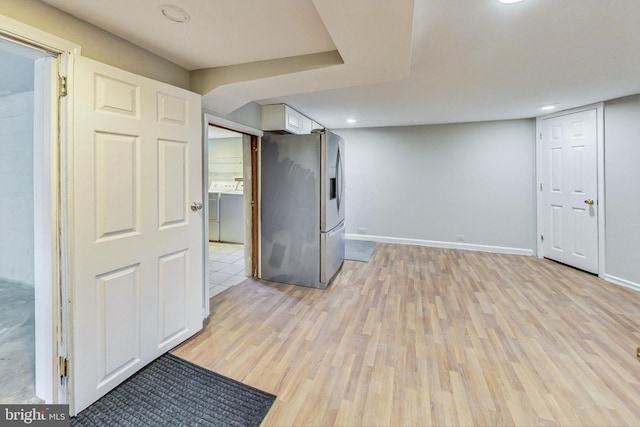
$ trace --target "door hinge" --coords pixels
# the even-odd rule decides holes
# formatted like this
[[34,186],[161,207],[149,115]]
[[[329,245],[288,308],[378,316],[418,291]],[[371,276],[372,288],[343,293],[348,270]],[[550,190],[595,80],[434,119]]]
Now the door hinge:
[[60,356],[59,359],[59,376],[62,377],[68,377],[69,375],[69,363],[68,358]]
[[67,77],[63,76],[59,76],[59,97],[63,97],[67,96]]
[[545,236],[541,235],[541,241],[544,241],[544,237]]
[[255,207],[255,201],[252,200],[250,203],[251,203],[251,207]]
[[543,191],[543,185],[544,184],[540,183],[540,191]]

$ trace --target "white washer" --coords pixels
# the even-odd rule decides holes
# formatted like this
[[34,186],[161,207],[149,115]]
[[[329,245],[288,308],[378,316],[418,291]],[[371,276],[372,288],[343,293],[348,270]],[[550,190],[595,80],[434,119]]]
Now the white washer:
[[236,188],[236,183],[233,181],[212,181],[209,188],[209,192],[225,192],[234,191]]

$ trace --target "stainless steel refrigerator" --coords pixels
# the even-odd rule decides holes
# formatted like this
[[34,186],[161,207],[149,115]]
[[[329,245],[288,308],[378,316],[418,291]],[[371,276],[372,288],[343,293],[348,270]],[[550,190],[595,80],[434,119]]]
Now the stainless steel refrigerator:
[[344,216],[345,210],[344,143],[341,137],[325,130],[306,135],[279,134],[266,132],[262,138],[261,151],[261,277],[266,280],[325,289],[343,264],[345,241]]

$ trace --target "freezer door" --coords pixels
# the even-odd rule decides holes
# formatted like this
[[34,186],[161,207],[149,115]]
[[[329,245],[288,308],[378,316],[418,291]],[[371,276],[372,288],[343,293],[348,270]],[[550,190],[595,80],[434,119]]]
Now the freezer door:
[[315,287],[319,284],[320,271],[320,135],[274,135],[266,132],[261,141],[261,257],[261,279]]
[[325,232],[332,229],[344,221],[345,203],[344,156],[344,142],[341,137],[328,131],[327,130],[322,136],[321,142],[322,148],[321,181],[321,231]]
[[344,221],[332,230],[326,233],[321,233],[321,270],[320,281],[322,285],[326,286],[332,279],[343,264],[345,251],[345,232]]

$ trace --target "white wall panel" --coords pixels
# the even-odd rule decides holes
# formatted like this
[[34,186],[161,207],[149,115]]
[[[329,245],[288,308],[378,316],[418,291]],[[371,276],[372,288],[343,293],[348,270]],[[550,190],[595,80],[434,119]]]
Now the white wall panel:
[[96,195],[95,200],[96,226],[97,240],[127,236],[139,232],[141,195],[140,184],[140,142],[137,136],[96,132],[95,137],[95,162]]
[[585,235],[580,231],[585,229],[585,222],[587,213],[586,209],[576,208],[574,207],[571,212],[572,212],[572,217],[570,222],[569,222],[574,229],[574,232],[572,233],[574,242],[572,246],[573,250],[573,255],[577,256],[586,257],[587,252]]
[[572,159],[575,164],[573,165],[574,169],[574,173],[572,174],[573,180],[572,184],[573,188],[572,190],[574,194],[586,194],[586,184],[584,175],[586,158],[585,157],[584,152],[585,147],[582,145],[573,145],[572,150],[573,152]]
[[549,236],[551,239],[552,245],[551,245],[554,250],[564,251],[563,234],[563,227],[564,223],[563,218],[563,206],[551,206],[551,236]]
[[105,383],[137,362],[140,356],[140,304],[139,295],[140,289],[139,264],[103,274],[96,278],[97,305],[96,310],[98,343],[99,347],[97,365],[99,372],[100,384]]
[[162,93],[157,94],[158,99],[157,103],[158,115],[158,122],[170,123],[187,127],[188,125],[188,104],[186,100]]
[[160,302],[158,306],[160,310],[158,317],[160,319],[159,326],[159,348],[172,339],[177,335],[185,332],[187,328],[187,321],[188,317],[185,309],[188,297],[186,284],[188,279],[187,275],[188,251],[184,250],[179,252],[166,255],[159,258],[158,265],[159,270],[158,275],[159,294]]
[[158,207],[159,211],[158,215],[160,228],[185,224],[187,220],[187,207],[189,204],[187,200],[187,172],[188,168],[187,159],[187,143],[178,141],[158,140],[158,198],[159,202]]
[[562,191],[563,187],[562,176],[563,178],[562,167],[563,164],[562,159],[563,151],[561,147],[551,148],[551,165],[550,169],[551,175],[551,191]]
[[95,102],[96,111],[139,118],[140,113],[140,88],[135,84],[100,75],[96,75],[95,80],[96,91]]

